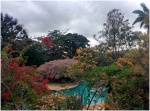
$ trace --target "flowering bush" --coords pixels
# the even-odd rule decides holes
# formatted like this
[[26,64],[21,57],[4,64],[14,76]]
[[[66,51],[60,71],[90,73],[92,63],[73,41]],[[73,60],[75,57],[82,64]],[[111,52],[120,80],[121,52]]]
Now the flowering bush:
[[[2,109],[13,109],[11,110],[18,109],[30,109],[34,108],[35,104],[36,103],[38,98],[44,94],[48,94],[49,93],[48,89],[46,85],[48,81],[47,79],[43,79],[42,82],[37,82],[37,79],[40,75],[36,73],[35,66],[19,66],[19,62],[18,59],[14,58],[8,58],[7,53],[8,52],[2,51],[3,55],[4,55],[5,53],[6,57],[2,57],[1,64],[2,62],[1,73],[1,77],[2,77],[1,81],[2,99]],[[30,103],[30,107],[29,105]]]
[[12,52],[13,50],[10,46],[8,49],[9,52]]
[[[133,109],[140,110],[144,109],[144,110],[149,108],[148,102],[149,100],[149,87],[148,70],[149,72],[148,65],[149,67],[148,58],[148,54],[145,50],[141,49],[131,49],[125,54],[125,58],[118,58],[116,64],[119,70],[114,70],[115,73],[112,73],[111,78],[109,78],[109,82],[108,87],[109,91],[108,98],[108,104],[113,103],[116,107],[116,109],[123,109],[128,110],[128,109],[132,110]],[[104,70],[106,73],[107,74],[111,73],[112,68],[108,67],[110,68],[104,68]],[[114,74],[114,78],[113,76]]]
[[44,96],[39,100],[36,106],[36,109],[45,110],[77,110],[82,109],[82,104],[75,94],[70,96],[68,96],[62,95],[58,93],[59,94],[55,94]]
[[125,59],[127,58],[118,58],[117,62],[115,63],[120,67],[122,67],[126,65],[131,66],[133,65],[132,62],[131,62],[127,60]]
[[2,96],[4,97],[2,98],[8,99],[11,95],[11,93],[9,92],[4,93]]
[[62,78],[67,78],[65,79],[69,78],[68,79],[70,78],[71,80],[70,76],[67,71],[68,67],[72,65],[78,61],[74,59],[66,59],[64,60],[56,60],[48,62],[45,62],[47,63],[41,65],[41,66],[37,68],[37,71],[44,77],[48,77],[50,81],[51,80],[58,80]]
[[42,38],[42,40],[41,45],[44,46],[53,46],[53,43],[51,42],[49,37],[46,37]]
[[73,66],[69,67],[68,72],[73,78],[79,77],[78,78],[82,77],[83,73],[88,72],[89,72],[95,67],[97,63],[95,58],[93,57],[93,53],[96,51],[92,48],[85,48],[83,49],[77,49],[76,52],[78,55],[74,57],[73,58],[79,61],[78,62],[78,63],[73,64]]
[[105,52],[106,55],[111,55],[112,53],[108,50],[106,51]]

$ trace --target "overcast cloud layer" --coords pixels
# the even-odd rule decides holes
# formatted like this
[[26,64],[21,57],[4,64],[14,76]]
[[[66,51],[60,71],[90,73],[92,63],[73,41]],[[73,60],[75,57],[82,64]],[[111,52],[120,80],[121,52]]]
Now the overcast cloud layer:
[[[10,2],[12,1],[2,1],[1,4],[1,10],[3,13],[7,13],[12,16],[18,19],[20,24],[23,24],[25,29],[27,29],[29,36],[40,36],[47,35],[48,31],[57,30],[64,31],[62,30],[69,29],[69,31],[68,32],[81,34],[89,39],[91,42],[90,44],[93,46],[98,43],[92,38],[95,33],[96,35],[98,31],[102,30],[103,26],[102,26],[106,19],[107,15],[108,12],[114,8],[121,9],[121,12],[124,13],[125,19],[129,19],[131,25],[137,16],[138,15],[131,13],[135,10],[138,9],[142,10],[141,6],[140,5],[141,1],[136,2],[132,1],[95,1],[65,1],[31,1],[27,0],[29,1]],[[150,3],[147,1],[142,0],[142,2],[144,2],[149,9],[150,7]],[[134,30],[140,30],[140,25],[136,23]]]

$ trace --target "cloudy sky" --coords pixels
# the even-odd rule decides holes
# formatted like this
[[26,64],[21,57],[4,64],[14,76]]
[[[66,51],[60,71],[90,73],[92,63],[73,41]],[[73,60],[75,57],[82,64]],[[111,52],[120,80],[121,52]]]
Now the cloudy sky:
[[[121,1],[123,0],[113,1],[83,1],[85,0],[79,1],[60,1],[62,0],[56,1],[35,1],[31,0],[21,1],[15,2],[17,1],[5,1],[3,0],[1,3],[1,12],[6,13],[18,19],[20,24],[23,24],[24,28],[27,29],[28,35],[34,37],[40,36],[47,35],[48,31],[58,30],[62,31],[68,29],[70,33],[77,33],[82,35],[86,37],[92,42],[89,43],[93,46],[97,44],[99,44],[94,40],[93,36],[95,33],[96,35],[98,31],[102,30],[103,26],[102,26],[106,19],[107,15],[108,12],[114,8],[121,9],[121,12],[124,13],[125,19],[129,19],[130,25],[131,25],[137,16],[138,15],[131,13],[135,10],[138,9],[142,10],[140,3],[144,2],[149,9],[150,9],[150,4],[149,0],[127,0]],[[134,30],[139,30],[143,31],[145,30],[139,28],[140,24],[136,24],[134,27]]]

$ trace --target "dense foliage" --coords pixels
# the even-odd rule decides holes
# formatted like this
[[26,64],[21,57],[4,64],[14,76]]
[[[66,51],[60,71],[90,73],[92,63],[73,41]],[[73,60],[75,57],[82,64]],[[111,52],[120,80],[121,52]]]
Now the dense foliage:
[[[111,88],[109,96],[111,99],[108,100],[117,104],[117,109],[123,109],[130,110],[128,109],[137,110],[144,109],[148,109],[149,107],[148,101],[149,101],[148,97],[149,93],[149,84],[148,86],[149,81],[148,77],[149,71],[149,64],[148,59],[149,61],[148,50],[149,50],[147,46],[148,46],[148,40],[143,42],[142,43],[142,44],[146,44],[146,46],[147,47],[142,47],[145,46],[145,45],[141,45],[138,49],[133,49],[126,53],[125,58],[119,58],[116,63],[121,69],[122,67],[124,72],[123,72],[118,75],[119,74],[115,73],[116,76],[115,79],[111,80],[109,86]],[[148,35],[143,35],[142,37],[141,35],[141,40],[146,39],[148,39]],[[109,68],[109,70],[113,71],[114,69]],[[129,67],[126,67],[126,65],[129,65]],[[108,72],[105,73],[108,74]],[[112,72],[111,74],[113,74]]]
[[36,106],[36,109],[45,110],[67,110],[65,109],[72,110],[77,110],[82,109],[82,105],[81,100],[80,102],[78,98],[77,100],[77,95],[65,96],[67,95],[57,94],[55,95],[51,94],[53,95],[44,96],[42,97]]
[[39,99],[42,95],[47,94],[51,91],[48,90],[46,85],[48,81],[47,79],[41,78],[41,81],[43,82],[38,83],[37,80],[38,79],[40,75],[37,73],[36,72],[35,67],[37,66],[26,66],[24,65],[20,66],[19,64],[19,60],[16,58],[9,58],[10,48],[6,47],[5,47],[2,52],[2,61],[1,59],[2,64],[1,77],[2,77],[1,81],[2,93],[2,109],[9,110],[9,109],[13,110],[15,109],[19,110],[24,109],[34,109],[38,99],[38,97]]
[[103,30],[100,31],[100,36],[97,38],[95,35],[94,38],[99,41],[99,38],[105,38],[107,45],[112,52],[113,58],[119,58],[120,56],[120,51],[127,50],[131,49],[135,44],[135,42],[138,38],[138,37],[137,33],[132,31],[133,26],[129,26],[130,22],[129,24],[129,19],[124,20],[124,16],[123,15],[119,9],[114,9],[110,11],[107,15],[106,23],[103,24]]
[[43,50],[42,48],[42,52],[41,52],[44,57],[44,61],[47,62],[54,60],[60,59],[64,59],[64,56],[66,56],[70,58],[74,58],[72,57],[76,55],[76,49],[81,48],[79,47],[84,48],[85,48],[89,46],[89,40],[85,37],[82,35],[80,35],[76,33],[73,34],[71,33],[64,34],[67,32],[62,32],[59,30],[55,30],[53,31],[49,31],[49,34],[48,32],[47,37],[37,37],[38,40],[42,42],[43,42],[44,38],[46,40],[44,41],[49,41],[49,43],[44,45],[42,43]]
[[81,35],[68,33],[69,34],[63,35],[54,41],[54,43],[58,46],[62,48],[60,49],[64,51],[60,54],[63,55],[61,54],[68,56],[70,58],[71,58],[76,55],[76,49],[81,48],[79,47],[84,48],[85,48],[90,45],[88,44],[89,40],[85,37]]
[[96,63],[96,58],[93,57],[95,56],[93,56],[96,51],[92,48],[85,48],[81,49],[78,49],[76,50],[77,54],[77,56],[72,57],[77,60],[79,61],[73,65],[69,67],[68,72],[72,78],[73,77],[75,79],[80,79],[78,78],[82,79],[83,78],[83,74],[86,72],[90,72],[94,67],[95,65],[96,67],[97,61]]
[[[17,20],[7,14],[1,13],[1,20],[2,24],[1,28],[2,32],[2,41],[1,64],[1,110],[69,110],[90,109],[91,105],[91,100],[85,107],[82,103],[82,96],[80,97],[76,94],[68,96],[60,91],[52,94],[52,91],[47,86],[49,82],[63,82],[64,77],[67,84],[73,80],[77,81],[84,80],[87,82],[89,88],[94,88],[94,95],[99,95],[103,96],[102,92],[105,86],[107,97],[103,105],[104,109],[113,110],[148,110],[149,108],[149,35],[145,33],[132,31],[133,27],[129,26],[129,19],[125,20],[123,15],[119,9],[112,9],[107,15],[106,23],[103,23],[104,29],[99,33],[107,40],[92,48],[87,46],[89,46],[87,38],[81,35],[62,32],[58,30],[50,31],[46,37],[39,37],[37,42],[28,38],[26,31],[18,22]],[[136,10],[132,13],[140,14],[133,24],[141,22],[140,28],[144,25],[146,29],[149,29],[149,19],[148,15],[149,11],[145,4],[141,4],[144,11]],[[89,99],[91,90],[88,90],[86,99]],[[57,60],[59,59],[66,59],[64,60]]]
[[20,52],[20,56],[18,57],[24,58],[25,61],[26,59],[25,65],[30,66],[35,65],[39,66],[44,63],[44,59],[42,53],[39,51],[42,49],[41,45],[36,43],[37,44],[32,44],[27,46]]
[[29,37],[28,36],[28,35],[26,30],[22,28],[24,27],[20,24],[18,24],[18,20],[13,18],[14,17],[9,16],[11,15],[1,13],[1,35],[2,45],[1,43],[2,48],[3,48],[9,44],[7,43],[14,42],[14,41],[19,39],[21,40]]

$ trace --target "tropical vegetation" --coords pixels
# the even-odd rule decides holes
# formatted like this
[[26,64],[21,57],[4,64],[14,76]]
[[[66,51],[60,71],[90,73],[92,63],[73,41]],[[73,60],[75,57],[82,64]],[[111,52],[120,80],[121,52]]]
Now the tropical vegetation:
[[[4,110],[80,110],[85,109],[89,110],[91,105],[91,100],[87,105],[83,105],[83,98],[74,93],[74,95],[67,96],[63,91],[58,91],[55,93],[47,87],[49,83],[57,83],[63,80],[66,80],[62,82],[68,84],[74,81],[86,80],[88,88],[94,87],[95,89],[93,95],[98,95],[103,96],[101,88],[105,87],[107,92],[107,97],[104,102],[103,108],[107,110],[149,110],[149,37],[148,33],[143,33],[140,31],[132,31],[133,27],[129,25],[129,19],[123,19],[125,18],[119,9],[113,9],[107,14],[106,23],[103,24],[103,30],[100,31],[99,36],[95,34],[94,37],[98,42],[100,38],[104,38],[106,42],[100,42],[98,46],[90,47],[89,41],[85,36],[75,33],[62,32],[59,30],[49,31],[46,37],[37,37],[37,41],[28,38],[27,32],[22,25],[18,24],[18,20],[6,14],[1,13],[1,50],[2,48],[1,57],[1,109]],[[132,13],[139,14],[133,23],[141,22],[140,27],[144,26],[149,33],[149,10],[144,3],[140,3],[144,11],[136,10]],[[56,66],[51,68],[52,62],[65,61],[70,59],[76,62],[65,65]],[[41,66],[44,66],[44,71],[38,71]],[[89,95],[85,98],[89,99]],[[59,75],[59,80],[57,76],[57,75]],[[90,95],[90,89],[88,93]],[[95,102],[94,108],[97,102]]]

